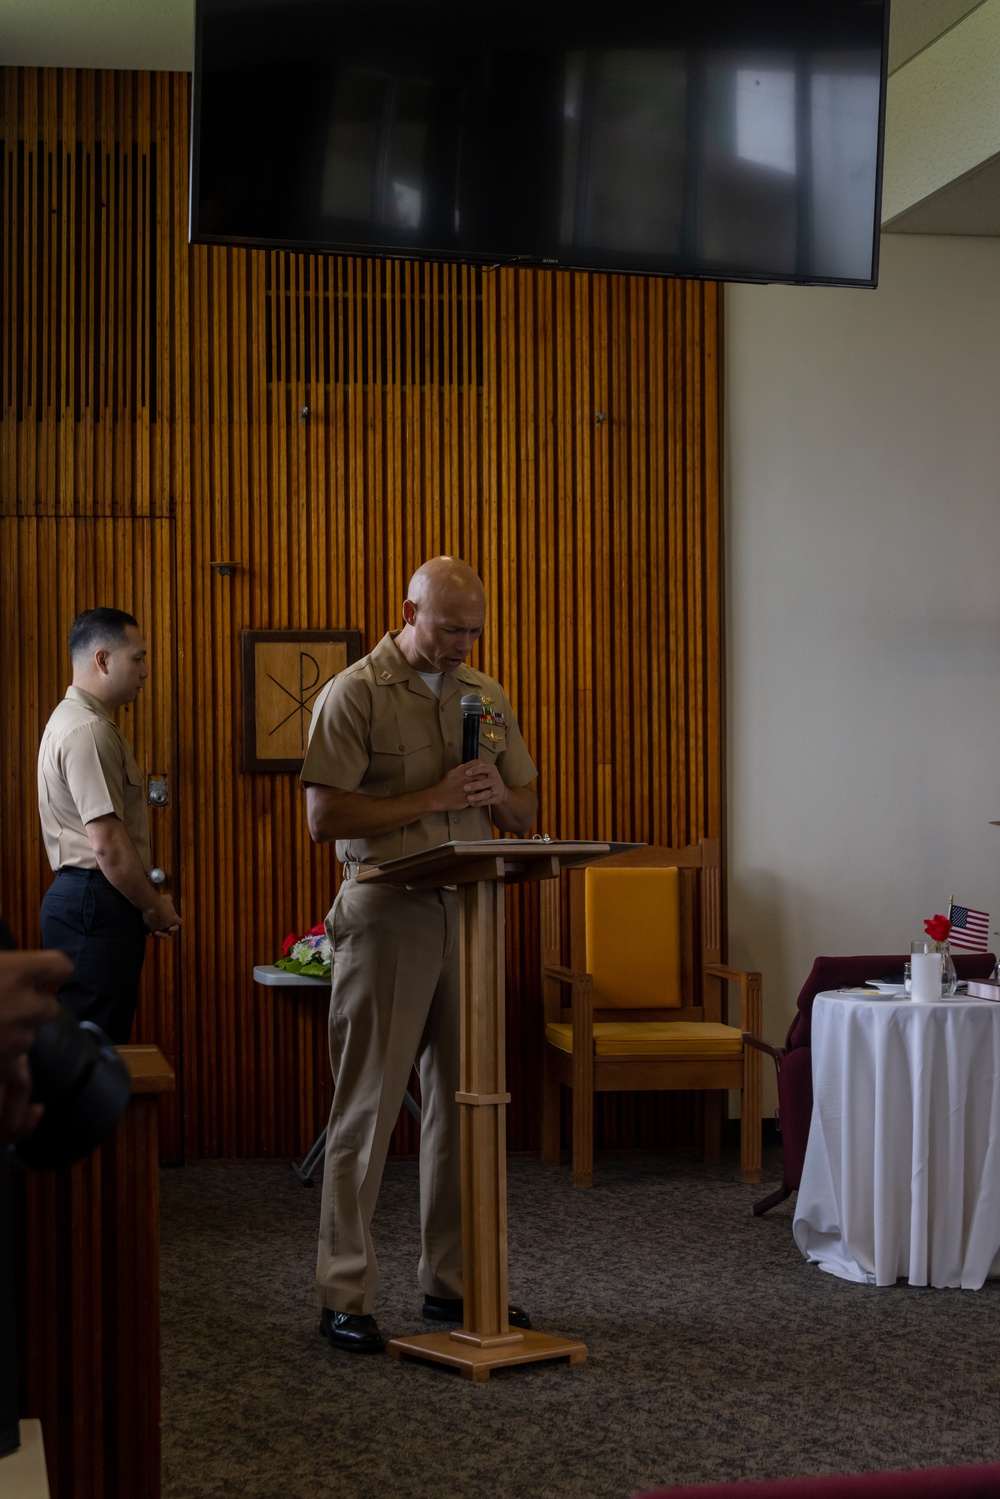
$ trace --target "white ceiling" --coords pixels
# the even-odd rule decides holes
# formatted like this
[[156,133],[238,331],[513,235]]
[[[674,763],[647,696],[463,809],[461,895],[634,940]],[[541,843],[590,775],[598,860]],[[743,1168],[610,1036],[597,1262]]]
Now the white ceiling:
[[[0,63],[9,65],[191,71],[194,52],[194,0],[0,0]],[[890,232],[977,235],[1000,235],[1000,159],[990,159],[897,217]],[[889,69],[892,74],[987,0],[891,0]]]
[[893,72],[917,53],[929,45],[981,4],[983,0],[890,0],[890,29],[889,72]]
[[[982,162],[966,174],[954,180],[883,226],[886,232],[901,233],[988,236],[1000,235],[1000,158],[993,157]],[[890,32],[889,69],[890,75],[981,5],[987,0],[890,0]]]
[[194,54],[194,0],[0,0],[0,64],[25,66],[102,68],[162,71],[192,71]]

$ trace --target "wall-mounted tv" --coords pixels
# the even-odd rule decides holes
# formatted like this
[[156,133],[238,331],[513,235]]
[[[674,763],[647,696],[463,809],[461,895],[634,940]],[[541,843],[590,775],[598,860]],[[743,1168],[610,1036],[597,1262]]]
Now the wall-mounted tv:
[[515,263],[731,280],[874,286],[877,276],[889,0],[501,0],[197,0],[190,220],[191,241],[503,264]]

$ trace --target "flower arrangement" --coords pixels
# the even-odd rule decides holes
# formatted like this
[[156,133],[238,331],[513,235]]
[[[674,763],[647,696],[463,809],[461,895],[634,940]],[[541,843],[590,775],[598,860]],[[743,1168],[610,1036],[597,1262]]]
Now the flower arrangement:
[[952,925],[949,906],[949,915],[936,914],[924,922],[925,933],[930,940],[934,953],[941,953],[942,971],[942,994],[948,998],[957,991],[957,977],[949,943]]
[[943,946],[949,939],[951,928],[950,918],[939,913],[924,921],[925,933],[937,947]]
[[331,969],[332,949],[323,924],[319,923],[311,928],[309,932],[300,936],[292,933],[286,936],[282,944],[282,956],[274,965],[293,974],[310,977],[330,979]]

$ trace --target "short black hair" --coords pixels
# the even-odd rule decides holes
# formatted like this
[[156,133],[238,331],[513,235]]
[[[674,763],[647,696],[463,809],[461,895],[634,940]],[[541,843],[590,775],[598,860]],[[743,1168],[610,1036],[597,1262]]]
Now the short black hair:
[[124,645],[127,640],[127,627],[138,627],[138,622],[131,614],[115,608],[99,607],[83,611],[75,618],[71,626],[69,636],[70,657],[75,660],[102,646],[112,648]]

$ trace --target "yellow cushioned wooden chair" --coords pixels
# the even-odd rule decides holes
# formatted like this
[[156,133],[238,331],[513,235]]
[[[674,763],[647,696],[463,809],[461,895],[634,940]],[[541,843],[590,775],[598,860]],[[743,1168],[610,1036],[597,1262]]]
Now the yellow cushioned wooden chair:
[[[741,1091],[741,1175],[749,1183],[761,1179],[760,1054],[743,1042],[744,1033],[758,1034],[762,1015],[761,975],[722,964],[719,840],[707,839],[683,849],[644,846],[565,873],[568,901],[562,879],[545,882],[541,889],[542,972],[545,1024],[542,1129],[542,1160],[556,1165],[560,1157],[560,1086],[572,1089],[572,1154],[574,1186],[593,1184],[593,1098],[594,1092],[644,1090],[704,1090],[706,1160],[719,1156],[727,1090]],[[739,1027],[726,1024],[726,985],[739,984]],[[562,940],[562,912],[569,912],[568,942]]]

